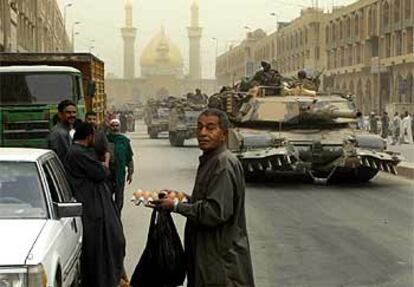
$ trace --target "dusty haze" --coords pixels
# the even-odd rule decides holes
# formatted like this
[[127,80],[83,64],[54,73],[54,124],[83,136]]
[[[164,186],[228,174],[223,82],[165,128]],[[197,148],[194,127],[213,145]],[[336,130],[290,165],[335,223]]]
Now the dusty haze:
[[[312,1],[296,0],[198,0],[200,8],[200,24],[203,28],[202,51],[203,78],[214,78],[216,43],[212,38],[218,38],[218,53],[224,52],[230,44],[240,41],[248,30],[245,25],[253,29],[262,28],[267,32],[274,31],[276,24],[276,17],[269,15],[273,12],[279,13],[279,21],[289,21],[299,16],[301,8],[312,5]],[[75,45],[76,51],[89,51],[92,45],[92,51],[106,62],[106,71],[122,77],[122,51],[123,47],[120,29],[124,24],[124,0],[60,0],[61,8],[66,3],[73,3],[72,7],[67,8],[67,28],[70,36],[74,21],[82,22],[74,28],[80,34],[75,36]],[[163,24],[168,35],[180,48],[183,56],[185,73],[188,73],[188,41],[186,28],[189,24],[190,18],[190,7],[192,0],[134,0],[134,26],[138,29],[136,41],[136,56],[137,76],[140,76],[139,65],[139,57],[146,44],[160,29]],[[318,6],[325,9],[331,9],[333,4],[338,5],[348,4],[355,1],[349,0],[334,1],[320,0]]]

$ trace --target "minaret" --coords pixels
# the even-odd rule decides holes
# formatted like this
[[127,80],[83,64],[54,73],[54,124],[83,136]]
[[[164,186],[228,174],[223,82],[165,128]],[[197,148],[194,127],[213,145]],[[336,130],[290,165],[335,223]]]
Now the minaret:
[[124,41],[124,58],[123,62],[124,66],[124,75],[123,75],[125,79],[131,79],[135,78],[135,45],[136,29],[133,25],[133,5],[132,0],[126,0],[125,11],[125,27],[121,29],[122,36]]
[[201,55],[200,42],[202,34],[202,29],[199,25],[199,8],[197,0],[193,0],[191,7],[191,26],[186,29],[188,29],[189,45],[189,75],[191,79],[197,80],[201,79]]

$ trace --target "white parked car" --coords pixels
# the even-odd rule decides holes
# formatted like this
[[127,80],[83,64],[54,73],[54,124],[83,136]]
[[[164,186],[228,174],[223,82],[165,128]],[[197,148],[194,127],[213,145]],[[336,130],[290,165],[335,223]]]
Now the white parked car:
[[80,259],[82,240],[82,225],[81,221],[82,205],[74,201],[61,163],[54,152],[48,150],[34,149],[0,148],[0,287],[45,287],[78,286],[80,282]]

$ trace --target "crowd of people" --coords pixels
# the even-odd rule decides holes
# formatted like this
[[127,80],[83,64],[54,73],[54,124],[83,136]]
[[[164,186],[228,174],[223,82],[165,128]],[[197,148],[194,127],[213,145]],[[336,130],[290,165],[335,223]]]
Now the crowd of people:
[[[96,112],[87,112],[84,121],[76,118],[76,105],[68,99],[59,103],[57,121],[47,140],[47,148],[54,150],[64,165],[75,199],[83,204],[83,243],[81,259],[82,286],[114,287],[130,285],[124,268],[125,240],[121,218],[124,188],[126,183],[131,183],[134,170],[133,163],[133,151],[129,140],[122,132],[122,121],[114,114],[108,114],[103,125],[98,125]],[[245,286],[254,287],[253,271],[246,225],[245,208],[245,186],[242,166],[235,156],[227,150],[226,141],[230,121],[224,111],[209,109],[202,112],[198,119],[197,136],[199,147],[203,153],[197,173],[195,186],[191,195],[187,195],[189,201],[184,203],[174,201],[167,196],[156,203],[159,208],[182,215],[187,219],[184,242],[186,262],[187,286],[191,287],[206,286]]]
[[414,116],[407,111],[403,113],[399,114],[398,112],[395,112],[392,119],[385,110],[380,117],[375,112],[371,112],[369,116],[365,117],[360,113],[357,123],[357,128],[369,131],[370,133],[382,135],[380,136],[386,140],[390,140],[392,145],[399,144],[412,144],[414,141]]
[[134,170],[133,151],[129,139],[121,133],[121,121],[115,114],[109,115],[103,125],[98,125],[97,114],[93,112],[87,112],[84,119],[77,119],[76,104],[69,100],[64,100],[58,104],[57,122],[47,139],[47,147],[55,152],[64,165],[75,199],[83,204],[83,242],[81,260],[82,281],[84,286],[106,286],[110,287],[119,286],[121,280],[127,281],[123,265],[125,253],[125,240],[122,227],[121,216],[125,184],[132,182]]

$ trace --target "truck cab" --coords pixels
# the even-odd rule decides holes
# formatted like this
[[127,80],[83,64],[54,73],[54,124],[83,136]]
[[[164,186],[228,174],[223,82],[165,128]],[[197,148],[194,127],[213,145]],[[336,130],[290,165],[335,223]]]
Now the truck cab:
[[78,117],[82,117],[85,109],[84,97],[82,85],[82,76],[80,71],[74,68],[65,66],[12,66],[0,67],[0,146],[9,147],[45,147],[45,140],[56,120],[57,106],[60,101],[68,99],[77,104]]

